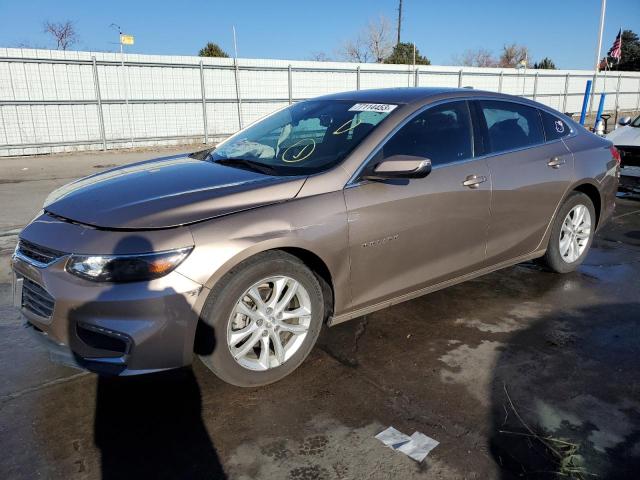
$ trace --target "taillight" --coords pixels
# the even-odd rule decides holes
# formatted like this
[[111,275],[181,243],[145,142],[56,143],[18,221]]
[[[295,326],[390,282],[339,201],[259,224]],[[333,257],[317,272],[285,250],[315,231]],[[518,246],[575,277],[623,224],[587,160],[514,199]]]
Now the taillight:
[[615,146],[611,146],[610,149],[610,151],[613,159],[614,158],[617,162],[619,166],[621,163],[621,157],[620,152]]

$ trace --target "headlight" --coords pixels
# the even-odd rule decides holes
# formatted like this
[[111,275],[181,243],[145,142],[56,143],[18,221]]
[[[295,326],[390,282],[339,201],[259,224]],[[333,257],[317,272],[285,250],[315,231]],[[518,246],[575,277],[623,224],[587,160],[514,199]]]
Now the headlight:
[[161,277],[173,271],[190,253],[193,247],[188,247],[174,250],[150,253],[129,255],[72,255],[67,262],[66,269],[69,273],[88,280],[99,282],[133,282],[153,279]]

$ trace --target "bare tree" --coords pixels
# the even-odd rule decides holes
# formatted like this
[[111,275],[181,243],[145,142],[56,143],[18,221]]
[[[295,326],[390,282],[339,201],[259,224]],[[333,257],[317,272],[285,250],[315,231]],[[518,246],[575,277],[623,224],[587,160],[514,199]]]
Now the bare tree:
[[370,61],[381,63],[391,54],[393,46],[392,38],[393,34],[391,23],[388,18],[381,16],[376,20],[370,21],[366,27],[353,39],[345,41],[339,49],[337,54],[348,61],[364,63]]
[[338,50],[339,56],[341,56],[344,60],[352,62],[364,63],[368,62],[371,57],[370,52],[367,45],[360,36],[354,39],[345,41]]
[[377,20],[370,21],[366,30],[366,41],[370,54],[376,63],[381,63],[391,54],[393,46],[392,39],[392,30],[391,23],[387,17],[381,15]]
[[315,61],[322,62],[326,62],[331,61],[331,59],[325,52],[321,51],[313,51],[309,57],[310,60]]
[[510,68],[516,67],[523,62],[526,62],[528,67],[530,57],[528,47],[513,43],[508,45],[504,45],[502,53],[499,60],[499,66]]
[[460,55],[454,57],[454,63],[465,66],[482,67],[493,67],[497,66],[498,62],[493,56],[492,51],[482,48],[474,50],[472,49],[467,50]]
[[56,42],[57,49],[65,50],[79,40],[73,22],[69,21],[63,22],[53,22],[47,21],[43,23],[44,32],[52,35]]

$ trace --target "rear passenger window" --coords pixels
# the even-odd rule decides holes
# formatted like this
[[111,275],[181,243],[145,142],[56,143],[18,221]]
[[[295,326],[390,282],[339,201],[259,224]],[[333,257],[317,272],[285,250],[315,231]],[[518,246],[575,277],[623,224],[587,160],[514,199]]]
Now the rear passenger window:
[[557,117],[543,110],[540,110],[541,117],[546,139],[548,141],[556,140],[566,136],[571,133],[570,127],[563,121]]
[[501,152],[543,143],[544,138],[537,109],[517,103],[498,101],[479,101],[487,125],[491,149],[492,152]]
[[405,125],[383,146],[382,159],[395,155],[408,155],[425,157],[430,159],[434,165],[454,162],[471,158],[473,154],[470,116],[466,101],[456,101],[432,107],[412,119]]

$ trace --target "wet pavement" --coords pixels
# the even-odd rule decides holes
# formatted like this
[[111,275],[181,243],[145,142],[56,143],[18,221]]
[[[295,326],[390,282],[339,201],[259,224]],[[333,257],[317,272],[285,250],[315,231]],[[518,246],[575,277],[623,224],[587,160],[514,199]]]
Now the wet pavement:
[[[262,388],[242,389],[222,383],[196,360],[192,368],[145,377],[107,379],[52,364],[22,328],[18,313],[9,305],[8,256],[17,237],[9,231],[0,237],[0,479],[62,478],[67,479],[175,478],[292,479],[466,479],[554,478],[561,472],[564,478],[639,478],[640,461],[640,200],[619,199],[615,219],[600,233],[586,262],[577,273],[558,275],[544,272],[534,264],[523,264],[324,330],[319,345],[297,371],[279,383]],[[387,448],[372,437],[391,424],[408,435],[419,430],[441,443],[421,464]]]

